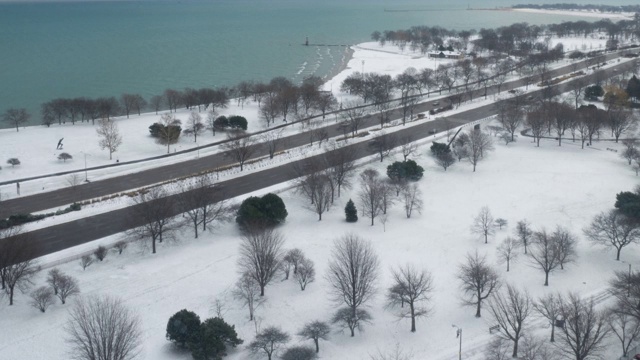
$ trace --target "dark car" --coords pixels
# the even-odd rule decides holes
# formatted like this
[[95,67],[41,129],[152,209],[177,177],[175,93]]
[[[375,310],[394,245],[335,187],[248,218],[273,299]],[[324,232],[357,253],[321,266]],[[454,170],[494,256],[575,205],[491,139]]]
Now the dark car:
[[640,360],[640,354],[636,354],[633,358],[635,360]]

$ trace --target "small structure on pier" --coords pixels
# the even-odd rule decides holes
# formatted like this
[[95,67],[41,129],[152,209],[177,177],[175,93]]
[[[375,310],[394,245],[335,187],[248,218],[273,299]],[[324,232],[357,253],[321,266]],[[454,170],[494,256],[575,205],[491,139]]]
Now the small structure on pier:
[[309,42],[308,37],[307,35],[305,42],[305,44],[303,45],[308,46],[309,44]]

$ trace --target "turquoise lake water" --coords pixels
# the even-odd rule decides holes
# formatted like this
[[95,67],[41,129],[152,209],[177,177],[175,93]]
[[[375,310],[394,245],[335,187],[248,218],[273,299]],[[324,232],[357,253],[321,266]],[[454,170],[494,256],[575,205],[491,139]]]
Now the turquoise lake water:
[[[0,113],[10,107],[26,107],[33,115],[32,123],[40,123],[39,104],[57,97],[79,97],[118,96],[124,92],[139,93],[148,98],[169,88],[232,86],[242,80],[268,80],[275,76],[285,76],[297,81],[310,74],[324,76],[341,61],[345,49],[341,47],[300,46],[307,35],[311,43],[332,44],[352,44],[368,40],[374,30],[404,29],[414,25],[425,25],[459,29],[494,27],[524,21],[535,24],[558,22],[581,18],[492,11],[467,11],[468,1],[454,0],[417,1],[413,0],[216,0],[212,1],[144,1],[132,2],[0,3]],[[472,6],[489,8],[512,5],[512,0],[473,1]],[[385,9],[413,11],[385,13]]]

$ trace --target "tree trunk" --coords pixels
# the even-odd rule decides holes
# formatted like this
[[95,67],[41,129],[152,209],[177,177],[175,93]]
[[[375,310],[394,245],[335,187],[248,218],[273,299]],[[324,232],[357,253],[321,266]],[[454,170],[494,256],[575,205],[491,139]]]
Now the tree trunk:
[[555,342],[555,318],[552,322],[551,327],[551,337],[550,342]]
[[409,305],[410,305],[411,321],[411,332],[416,332],[415,319],[415,314],[414,305],[412,301]]
[[314,341],[316,349],[316,353],[319,353],[319,341],[316,337],[314,340]]
[[152,236],[152,254],[155,254],[156,252],[156,238]]
[[13,305],[14,291],[14,285],[9,285],[9,299],[10,303],[9,304],[10,306]]
[[545,271],[545,281],[544,286],[548,286],[548,280],[549,272],[547,271]]
[[518,340],[515,340],[514,343],[513,352],[512,356],[513,358],[517,358],[518,356],[517,357],[518,351]]
[[477,310],[475,316],[476,317],[481,317],[481,301],[479,297],[478,296],[477,305]]
[[265,286],[261,284],[260,285],[260,296],[263,297],[264,295],[264,290]]

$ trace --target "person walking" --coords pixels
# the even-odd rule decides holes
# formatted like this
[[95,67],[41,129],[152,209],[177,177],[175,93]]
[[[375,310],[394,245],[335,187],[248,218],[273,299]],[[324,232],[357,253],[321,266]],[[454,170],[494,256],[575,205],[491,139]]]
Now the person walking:
[[17,195],[20,195],[20,184],[18,181],[16,184],[17,191]]

